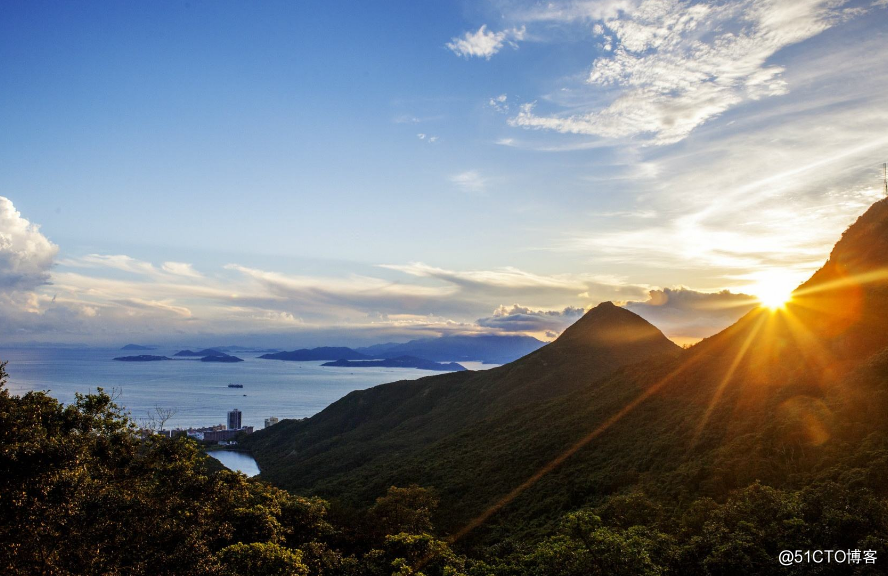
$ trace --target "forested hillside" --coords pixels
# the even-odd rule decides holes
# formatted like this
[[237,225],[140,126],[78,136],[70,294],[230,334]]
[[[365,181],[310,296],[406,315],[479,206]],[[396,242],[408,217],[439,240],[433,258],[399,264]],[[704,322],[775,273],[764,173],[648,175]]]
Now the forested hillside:
[[[800,288],[784,310],[755,309],[729,329],[680,353],[660,345],[639,350],[639,342],[657,342],[655,335],[640,340],[630,337],[645,321],[608,303],[593,309],[554,343],[497,371],[443,376],[392,384],[352,394],[306,422],[290,422],[255,436],[250,442],[269,481],[308,494],[318,494],[355,506],[366,504],[386,485],[416,483],[436,489],[442,500],[437,519],[453,534],[480,517],[484,520],[472,538],[492,543],[506,534],[543,534],[565,513],[583,506],[601,504],[609,495],[642,492],[666,506],[680,509],[700,496],[723,500],[733,491],[759,482],[784,489],[804,489],[836,481],[880,498],[888,495],[882,479],[888,471],[888,314],[885,270],[888,266],[888,201],[879,201],[846,232],[825,266]],[[610,332],[615,319],[634,330]],[[609,338],[585,338],[599,330]]]
[[[551,399],[577,392],[590,384],[608,376],[621,367],[648,359],[670,358],[682,352],[658,330],[637,315],[605,302],[588,313],[555,342],[513,363],[482,372],[466,372],[394,383],[350,394],[307,421],[287,421],[246,440],[246,444],[259,456],[265,478],[279,485],[299,491],[313,489],[315,482],[332,487],[338,483],[359,487],[366,499],[395,479],[387,475],[411,458],[422,460],[434,444],[489,419],[500,417],[511,420],[518,411],[531,407],[538,408]],[[379,470],[380,475],[368,472],[353,473],[358,466],[364,471]]]

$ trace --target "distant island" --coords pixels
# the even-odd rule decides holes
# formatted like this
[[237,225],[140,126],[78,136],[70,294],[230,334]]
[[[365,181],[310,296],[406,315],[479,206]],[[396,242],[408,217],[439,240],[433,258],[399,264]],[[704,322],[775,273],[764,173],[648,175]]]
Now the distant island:
[[301,349],[285,352],[265,354],[258,357],[262,359],[268,359],[294,361],[348,360],[369,360],[373,358],[347,347],[320,347],[311,349]]
[[195,357],[218,356],[226,356],[226,354],[216,349],[210,348],[195,352],[187,349],[179,351],[174,354],[175,357]]
[[518,359],[544,346],[545,342],[529,336],[519,335],[501,335],[479,334],[477,335],[454,335],[412,340],[405,343],[389,343],[359,348],[354,351],[372,359],[385,358],[395,358],[401,356],[412,356],[441,362],[456,361],[479,361],[486,364],[504,364]]
[[157,361],[170,360],[172,359],[165,356],[149,355],[138,355],[134,356],[129,356],[117,357],[113,359],[117,361],[132,362],[146,362]]
[[455,362],[445,363],[440,363],[420,358],[409,356],[399,356],[401,357],[381,360],[364,360],[354,361],[342,359],[322,364],[322,366],[347,367],[357,368],[380,367],[409,368],[437,371],[449,371],[454,372],[468,370],[463,366]]
[[119,350],[128,351],[147,351],[154,350],[155,347],[139,345],[135,344],[128,344],[124,346]]
[[219,355],[209,355],[205,356],[200,359],[201,362],[211,362],[230,363],[243,362],[243,359],[235,356],[224,354]]
[[[359,348],[339,347],[321,347],[263,354],[258,358],[291,361],[321,361],[393,359],[407,356],[439,362],[460,361],[477,361],[487,364],[504,364],[522,357],[542,347],[545,343],[535,338],[522,335],[453,335],[434,338],[418,339],[403,343],[388,343]],[[192,355],[202,355],[198,352]]]

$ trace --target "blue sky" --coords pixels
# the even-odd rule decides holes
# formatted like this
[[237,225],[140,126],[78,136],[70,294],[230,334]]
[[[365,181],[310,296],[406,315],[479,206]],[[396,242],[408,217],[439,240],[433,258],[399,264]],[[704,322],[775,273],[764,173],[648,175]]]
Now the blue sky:
[[754,294],[764,285],[798,283],[820,264],[843,229],[879,195],[879,169],[888,143],[886,2],[608,0],[583,2],[151,3],[6,2],[0,8],[0,273],[6,341],[116,342],[120,339],[217,342],[219,336],[284,343],[358,343],[449,332],[478,332],[536,324],[536,335],[555,335],[583,309],[606,299],[627,302],[677,339],[696,339],[723,327],[746,308],[724,290]]

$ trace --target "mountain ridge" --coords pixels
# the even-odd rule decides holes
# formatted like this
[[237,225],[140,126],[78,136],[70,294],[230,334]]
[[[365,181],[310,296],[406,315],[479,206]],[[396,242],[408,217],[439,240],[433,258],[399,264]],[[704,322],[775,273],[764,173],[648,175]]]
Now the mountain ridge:
[[[563,337],[513,363],[480,372],[460,372],[392,383],[350,393],[320,413],[306,420],[281,422],[264,434],[254,434],[247,442],[257,455],[265,477],[284,486],[304,488],[313,481],[373,461],[376,447],[411,452],[492,415],[510,411],[524,404],[541,402],[566,393],[602,378],[623,366],[652,357],[677,355],[682,351],[658,330],[632,312],[606,303],[587,312],[574,330],[566,331]],[[587,353],[567,365],[562,373],[553,373],[550,367],[574,350],[580,340],[587,342]],[[610,346],[602,336],[610,332],[622,334],[630,342],[617,348]],[[278,440],[287,438],[287,461],[282,463],[274,446]],[[293,481],[292,470],[297,461],[313,464],[303,469],[304,479]],[[318,462],[317,456],[329,455],[328,462]],[[350,453],[350,445],[366,446]]]
[[[724,498],[732,491],[757,482],[794,489],[820,482],[836,482],[867,489],[880,498],[888,494],[882,478],[888,473],[888,317],[885,273],[888,263],[888,201],[877,202],[847,230],[822,268],[798,288],[784,310],[754,309],[730,327],[685,350],[651,356],[591,375],[586,369],[609,361],[616,350],[595,348],[604,335],[593,330],[597,316],[619,325],[638,322],[607,303],[590,310],[555,342],[515,362],[483,373],[463,373],[390,384],[351,394],[305,422],[285,422],[248,440],[267,480],[301,492],[322,495],[355,507],[370,502],[390,485],[416,483],[434,488],[442,500],[438,521],[445,530],[461,535],[466,526],[481,526],[474,538],[491,539],[517,525],[529,533],[549,525],[564,513],[626,491],[640,491],[673,504],[701,497]],[[645,340],[621,337],[618,352]]]

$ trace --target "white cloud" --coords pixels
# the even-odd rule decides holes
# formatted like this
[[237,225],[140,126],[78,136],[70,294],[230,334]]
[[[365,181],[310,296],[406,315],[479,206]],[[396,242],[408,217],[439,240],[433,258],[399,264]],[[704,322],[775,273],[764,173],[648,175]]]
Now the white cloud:
[[586,22],[615,18],[619,13],[633,10],[639,5],[639,0],[565,0],[567,1],[533,2],[529,8],[518,9],[514,16],[515,20],[529,23],[536,22],[555,22],[566,23],[578,21]]
[[507,94],[502,94],[496,97],[490,98],[488,103],[491,108],[500,113],[505,113],[509,111],[509,105],[507,102]]
[[469,170],[454,175],[450,177],[450,181],[461,189],[466,192],[481,193],[486,192],[488,180],[480,175],[479,171],[473,170]]
[[494,33],[488,30],[486,25],[482,25],[477,32],[467,32],[461,37],[454,37],[445,46],[457,55],[465,58],[478,57],[489,59],[503,48],[507,44],[517,49],[517,42],[525,39],[525,28],[514,28]]
[[201,274],[195,270],[191,263],[171,262],[165,262],[162,266],[163,271],[177,276],[181,276],[189,278],[200,278]]
[[158,269],[151,263],[139,260],[126,255],[117,255],[89,254],[77,259],[65,259],[59,263],[65,266],[91,268],[109,268],[134,274],[147,275],[154,275],[158,273]]
[[529,307],[515,304],[510,307],[502,305],[495,309],[492,315],[478,319],[477,324],[482,327],[495,329],[502,332],[545,333],[551,337],[558,334],[582,316],[585,308],[572,306],[566,307],[560,310],[535,310]]
[[[755,270],[786,268],[800,281],[820,266],[846,226],[880,195],[878,171],[888,139],[881,128],[888,120],[888,78],[865,74],[865,70],[876,65],[873,45],[861,45],[858,53],[844,53],[811,59],[810,70],[837,70],[827,84],[828,90],[807,92],[813,96],[770,105],[753,116],[739,119],[730,129],[702,129],[699,142],[649,160],[656,177],[636,180],[645,209],[655,212],[659,218],[639,221],[630,227],[614,223],[592,230],[586,228],[556,244],[556,248],[585,250],[599,261],[630,261],[638,267],[692,271],[706,270],[709,278],[722,278],[721,288],[742,288],[742,283],[731,280]],[[791,77],[800,85],[823,81],[823,77],[798,74]],[[649,277],[656,278],[660,272],[651,272]]]
[[[606,10],[594,29],[611,51],[595,60],[587,77],[587,84],[593,88],[582,111],[569,111],[563,114],[537,114],[534,103],[525,104],[510,122],[512,126],[610,138],[643,137],[655,144],[673,143],[683,139],[698,126],[742,103],[788,93],[789,87],[784,77],[784,67],[771,61],[782,49],[813,37],[861,11],[843,8],[845,0],[744,0],[722,3],[694,3],[677,0],[647,0],[636,5],[620,4],[622,11]],[[575,7],[569,13],[576,16],[588,12]],[[566,18],[562,8],[552,8],[556,13]]]
[[48,240],[40,231],[38,226],[23,218],[8,198],[0,197],[0,291],[17,290],[31,290],[49,281],[49,272],[59,248]]
[[627,302],[624,307],[644,318],[656,326],[668,336],[684,343],[709,336],[729,326],[758,305],[758,301],[752,296],[724,291],[713,293],[701,292],[685,288],[650,290],[647,301]]

